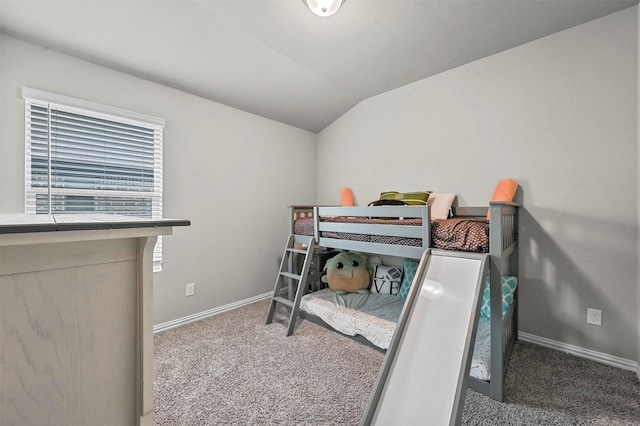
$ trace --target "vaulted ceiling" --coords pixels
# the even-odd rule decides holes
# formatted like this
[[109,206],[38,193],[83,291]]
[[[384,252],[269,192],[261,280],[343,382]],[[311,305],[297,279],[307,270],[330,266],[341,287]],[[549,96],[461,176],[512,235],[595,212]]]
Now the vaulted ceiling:
[[318,132],[361,101],[384,92],[637,4],[637,0],[349,0],[335,15],[324,19],[313,15],[300,0],[0,0],[0,32],[243,110],[314,132]]

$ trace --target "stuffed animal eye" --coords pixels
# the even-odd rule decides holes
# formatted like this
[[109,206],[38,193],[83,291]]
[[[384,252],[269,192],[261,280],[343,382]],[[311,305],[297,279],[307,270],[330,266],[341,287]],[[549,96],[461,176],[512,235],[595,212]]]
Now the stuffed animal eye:
[[359,262],[355,260],[354,259],[351,263],[353,267],[357,267],[359,266]]
[[336,265],[336,269],[340,269],[344,268],[344,264],[342,262],[338,262]]

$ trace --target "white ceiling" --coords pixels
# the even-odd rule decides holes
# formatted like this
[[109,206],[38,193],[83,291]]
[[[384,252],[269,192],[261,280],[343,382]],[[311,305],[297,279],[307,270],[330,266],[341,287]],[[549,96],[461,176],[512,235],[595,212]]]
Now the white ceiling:
[[0,0],[0,32],[33,42],[243,110],[314,132],[319,131],[364,99],[550,34],[638,4],[637,0],[349,0],[330,18],[320,18],[312,14],[300,0]]

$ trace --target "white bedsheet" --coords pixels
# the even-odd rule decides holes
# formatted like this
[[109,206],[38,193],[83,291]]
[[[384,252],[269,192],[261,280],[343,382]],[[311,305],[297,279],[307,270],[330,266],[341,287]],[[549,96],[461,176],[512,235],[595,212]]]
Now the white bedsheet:
[[319,291],[305,295],[301,301],[300,308],[305,311],[318,317],[342,333],[350,336],[361,335],[382,349],[387,349],[401,313],[404,301],[395,295],[370,294],[366,295],[354,293],[339,295],[330,289],[324,289]]
[[[364,295],[355,293],[340,295],[329,289],[325,289],[306,295],[302,298],[300,306],[302,310],[318,317],[335,329],[344,334],[350,336],[361,335],[375,345],[383,349],[388,349],[390,341],[401,313],[405,301],[394,295],[386,295],[374,294]],[[474,353],[469,375],[484,380],[490,379],[490,320],[480,315]]]

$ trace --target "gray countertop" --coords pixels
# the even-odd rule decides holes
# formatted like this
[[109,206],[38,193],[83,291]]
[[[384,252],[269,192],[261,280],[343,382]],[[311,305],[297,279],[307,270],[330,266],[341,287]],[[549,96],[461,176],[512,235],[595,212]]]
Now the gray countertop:
[[94,230],[137,228],[176,226],[190,226],[190,220],[182,219],[152,219],[127,216],[104,214],[31,214],[18,213],[16,214],[0,214],[0,234],[6,234],[63,231]]

